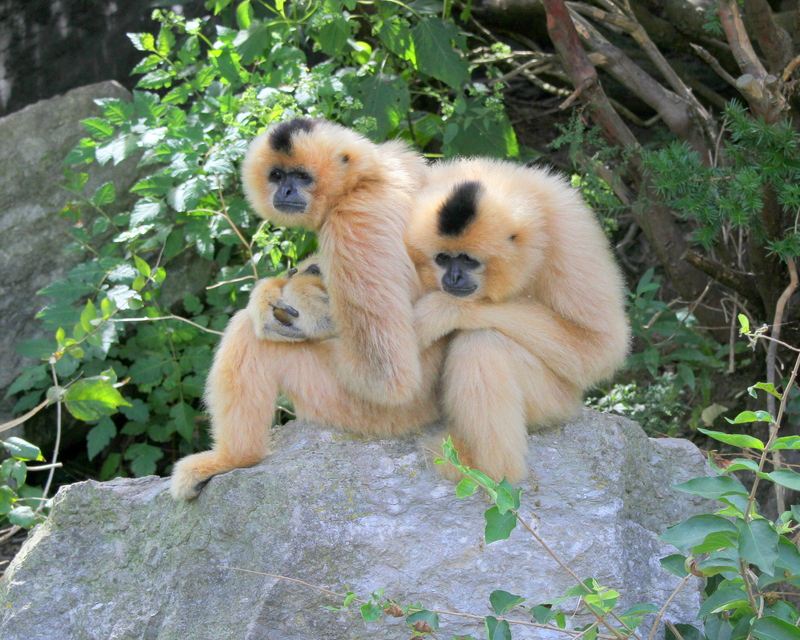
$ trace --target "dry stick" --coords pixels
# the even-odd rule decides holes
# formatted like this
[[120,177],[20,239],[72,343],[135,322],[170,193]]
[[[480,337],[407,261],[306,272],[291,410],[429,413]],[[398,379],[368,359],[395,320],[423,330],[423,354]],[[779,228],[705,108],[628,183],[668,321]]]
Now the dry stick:
[[[776,370],[775,364],[777,353],[777,348],[784,316],[785,306],[798,285],[798,275],[793,258],[787,258],[786,261],[790,276],[790,282],[780,297],[776,305],[772,334],[773,341],[770,342],[767,352],[767,383],[774,386]],[[775,482],[775,490],[778,513],[783,513],[785,509],[785,503],[783,487]],[[775,412],[775,397],[771,394],[767,394],[767,406],[768,412],[772,417]],[[773,465],[775,469],[780,468],[781,458],[781,453],[777,450],[772,453]],[[780,425],[780,421],[776,421],[775,428],[776,434]],[[784,390],[784,395],[788,396],[791,386]]]
[[691,43],[691,46],[698,55],[711,66],[714,71],[725,81],[735,88],[736,85],[736,79],[727,72],[716,58],[705,49],[697,44]]
[[254,276],[246,276],[234,279],[220,282],[214,284],[206,287],[206,290],[210,290],[227,284],[230,284],[247,280],[254,279]]
[[[787,82],[792,73],[800,64],[800,55],[792,60],[786,67],[783,72],[781,78],[784,83]],[[800,4],[798,9],[800,12]]]
[[[547,552],[570,576],[574,578],[579,585],[585,586],[583,582],[552,550],[527,522],[521,518],[516,510],[510,510],[517,515],[518,520],[523,526],[537,541]],[[622,638],[626,636],[611,626],[606,620],[604,615],[597,614],[591,606],[586,605],[590,612],[596,617],[598,621],[606,626],[617,638]],[[611,611],[611,615],[635,638],[641,640],[641,638]]]
[[[341,598],[346,598],[348,594],[342,594],[301,580],[280,575],[234,567],[230,567],[222,565],[218,565],[219,568],[254,574],[292,582]],[[539,628],[561,632],[574,637],[579,637],[586,633],[568,629],[562,629],[556,626],[511,619],[501,617],[500,620],[504,620],[510,624]],[[425,609],[437,614],[455,616],[474,620],[483,621],[486,617],[477,615],[445,610],[431,609]],[[598,638],[605,640],[617,640],[620,635],[610,636],[598,634]],[[369,602],[358,598],[353,598],[353,601],[362,604],[366,604]]]
[[666,601],[656,616],[648,640],[654,640],[655,634],[661,619],[666,611],[669,605],[679,592],[691,578],[691,574],[687,574],[678,585]]
[[163,320],[178,320],[187,323],[200,329],[206,332],[219,335],[223,335],[223,333],[218,331],[207,328],[183,317],[174,315],[170,315],[168,316],[161,316],[152,318],[148,317],[140,318],[126,318],[110,319],[109,322],[145,322]]
[[678,640],[684,640],[683,636],[680,634],[674,625],[671,621],[667,620],[665,624],[675,636]]

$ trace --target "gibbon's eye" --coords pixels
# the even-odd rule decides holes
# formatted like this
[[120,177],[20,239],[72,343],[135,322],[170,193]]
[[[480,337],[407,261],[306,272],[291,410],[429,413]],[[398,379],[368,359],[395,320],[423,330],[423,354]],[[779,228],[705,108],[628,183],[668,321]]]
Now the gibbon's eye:
[[458,257],[463,263],[467,268],[477,268],[481,263],[477,260],[466,254],[460,254]]
[[307,184],[313,182],[313,180],[310,174],[303,170],[294,170],[290,172],[291,176],[295,178],[298,182]]
[[283,171],[277,168],[273,168],[270,172],[268,177],[270,182],[276,183],[281,181],[284,175]]
[[440,253],[435,256],[434,260],[438,266],[444,266],[448,264],[450,260],[450,256],[444,253]]
[[509,236],[509,241],[513,242],[516,240],[517,236],[516,234],[513,234]]

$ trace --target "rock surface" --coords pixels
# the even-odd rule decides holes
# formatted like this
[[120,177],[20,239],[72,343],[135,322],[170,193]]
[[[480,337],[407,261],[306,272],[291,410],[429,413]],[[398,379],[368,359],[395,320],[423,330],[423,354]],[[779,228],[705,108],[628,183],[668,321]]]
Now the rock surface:
[[[559,595],[575,583],[520,526],[507,541],[483,544],[485,496],[456,500],[453,487],[426,465],[419,438],[372,441],[295,422],[276,430],[276,453],[261,465],[215,477],[194,503],[173,503],[168,493],[168,480],[157,477],[73,484],[58,492],[51,519],[34,530],[0,583],[0,636],[5,640],[134,640],[345,640],[409,638],[410,632],[402,618],[364,624],[355,604],[342,613],[322,608],[341,604],[341,599],[293,582],[235,570],[230,567],[291,577],[341,593],[354,590],[361,598],[385,586],[385,596],[404,604],[421,603],[428,608],[490,615],[488,595],[497,588],[525,596],[530,606]],[[643,602],[664,603],[679,580],[659,567],[658,559],[675,551],[652,536],[688,516],[707,511],[710,504],[672,489],[670,485],[707,473],[704,458],[691,442],[673,439],[649,440],[635,422],[586,410],[580,419],[557,430],[531,436],[531,477],[525,482],[521,515],[536,525],[539,534],[575,573],[621,590],[623,606]],[[692,622],[700,602],[698,584],[692,581],[677,595],[665,617],[675,622]],[[482,623],[441,615],[441,639],[464,633],[483,638]],[[515,626],[514,639],[564,637],[547,631]],[[576,616],[569,624],[586,623],[586,617]]]
[[[34,315],[46,304],[45,299],[36,297],[36,292],[64,275],[84,257],[76,255],[65,256],[61,250],[72,241],[68,234],[73,223],[60,217],[59,213],[71,196],[64,188],[63,161],[71,149],[88,134],[81,120],[102,115],[94,99],[105,98],[131,99],[131,93],[115,82],[104,82],[71,91],[65,95],[40,102],[0,119],[0,271],[0,335],[4,336],[0,344],[0,398],[5,397],[5,390],[19,374],[24,359],[13,350],[20,342],[42,335]],[[91,196],[98,187],[109,181],[114,182],[121,201],[116,206],[125,206],[123,195],[141,177],[136,158],[132,157],[115,166],[111,163],[103,167],[92,165],[85,192]],[[0,423],[10,419],[13,401],[0,402]],[[110,214],[123,209],[109,207]]]

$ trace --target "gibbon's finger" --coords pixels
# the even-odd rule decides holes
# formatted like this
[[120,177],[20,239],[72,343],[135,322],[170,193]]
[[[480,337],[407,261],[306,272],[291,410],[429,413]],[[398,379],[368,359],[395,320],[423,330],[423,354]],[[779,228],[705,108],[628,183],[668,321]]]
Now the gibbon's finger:
[[277,321],[286,326],[291,326],[293,322],[292,318],[299,318],[299,312],[292,307],[279,300],[279,301],[271,305],[273,309],[273,315]]
[[286,274],[286,278],[290,278],[295,275],[298,271],[297,267],[293,267],[288,270]]

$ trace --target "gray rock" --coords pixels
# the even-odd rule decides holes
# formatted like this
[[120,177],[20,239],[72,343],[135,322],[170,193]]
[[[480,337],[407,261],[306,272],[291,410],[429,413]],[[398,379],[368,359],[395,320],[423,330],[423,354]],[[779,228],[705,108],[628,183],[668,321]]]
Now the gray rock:
[[[341,598],[292,582],[230,568],[287,576],[340,593],[352,591],[363,597],[385,586],[385,596],[402,604],[421,603],[427,608],[490,615],[489,594],[497,588],[525,596],[531,606],[561,594],[575,583],[527,532],[518,526],[509,539],[485,546],[483,512],[489,506],[483,494],[456,500],[453,486],[427,467],[419,439],[367,440],[294,422],[276,430],[276,453],[260,465],[215,477],[194,503],[173,503],[168,493],[168,480],[155,477],[75,484],[59,490],[51,518],[34,530],[0,583],[0,636],[6,640],[62,639],[233,640],[344,640],[408,638],[411,632],[400,617],[364,624],[355,603],[342,613],[322,608],[341,604]],[[623,607],[644,601],[662,605],[680,580],[659,567],[658,559],[675,551],[652,537],[682,519],[708,510],[709,503],[675,491],[670,485],[707,473],[704,457],[688,440],[649,440],[635,422],[586,410],[580,419],[557,430],[531,436],[531,476],[525,484],[521,514],[575,573],[621,590]],[[673,601],[665,617],[674,622],[692,622],[701,601],[694,577]],[[481,622],[442,614],[440,638],[466,633],[483,638]],[[514,638],[556,638],[561,634],[525,627],[514,627]],[[589,620],[580,614],[569,621],[576,626]],[[520,610],[508,617],[526,619]]]
[[[84,257],[77,255],[64,256],[62,249],[72,241],[68,234],[73,223],[58,216],[71,195],[60,186],[64,181],[62,164],[68,153],[87,133],[80,120],[102,115],[94,100],[101,98],[131,99],[131,93],[115,82],[104,82],[74,90],[62,96],[39,102],[0,119],[0,273],[0,363],[0,399],[19,373],[24,360],[13,349],[22,341],[43,335],[35,315],[46,303],[45,299],[36,297],[36,292],[64,275]],[[98,187],[109,181],[114,182],[117,194],[124,195],[140,176],[136,158],[130,157],[115,167],[111,162],[103,167],[92,165],[85,192],[91,196]],[[0,403],[0,424],[9,419],[13,402]],[[127,204],[121,197],[118,207]],[[110,213],[125,209],[109,208]]]

